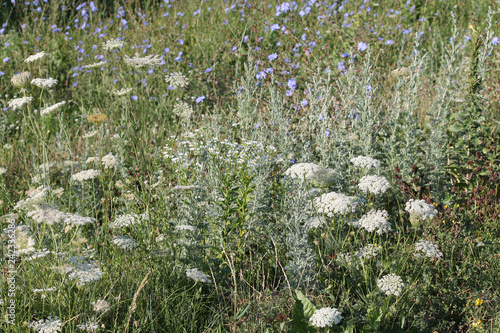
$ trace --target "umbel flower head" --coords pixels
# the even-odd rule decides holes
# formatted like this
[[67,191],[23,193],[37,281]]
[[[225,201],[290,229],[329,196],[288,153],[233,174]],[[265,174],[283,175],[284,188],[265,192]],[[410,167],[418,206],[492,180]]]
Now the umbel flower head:
[[154,55],[156,56],[151,55],[141,58],[139,53],[135,53],[135,57],[131,58],[126,55],[125,54],[124,60],[127,65],[137,68],[148,67],[156,66],[161,64],[161,60],[159,55]]
[[433,219],[438,213],[438,212],[433,205],[429,204],[424,200],[418,200],[410,199],[405,205],[405,211],[410,212],[410,222],[414,227],[418,227],[422,221],[429,219]]
[[49,89],[56,85],[58,82],[58,80],[52,78],[44,79],[40,78],[36,78],[31,81],[31,84],[44,89]]
[[363,169],[369,169],[373,167],[375,168],[379,168],[380,166],[380,161],[376,159],[369,157],[362,156],[358,156],[358,157],[351,159],[350,161],[356,166]]
[[379,279],[377,284],[380,289],[387,295],[392,295],[399,296],[401,292],[404,287],[404,285],[403,281],[401,277],[391,273]]
[[51,106],[49,106],[40,110],[40,112],[41,116],[45,116],[49,114],[66,104],[66,101],[62,101],[62,102],[57,103]]
[[186,276],[198,282],[207,283],[211,283],[212,281],[208,278],[210,277],[199,270],[195,268],[192,269],[187,269],[186,272]]
[[108,51],[116,48],[120,48],[124,46],[124,42],[123,41],[118,39],[118,38],[111,39],[102,43],[103,47],[104,50]]
[[47,54],[43,51],[41,52],[39,52],[34,55],[31,55],[23,61],[27,63],[35,61],[44,57]]
[[180,117],[180,118],[184,120],[188,120],[193,112],[193,110],[191,106],[185,102],[181,101],[175,105],[173,109],[173,113]]
[[61,330],[61,321],[58,316],[54,317],[49,316],[47,319],[41,319],[38,321],[34,320],[31,324],[30,326],[37,332],[42,333],[51,333],[60,332]]
[[304,179],[311,185],[318,188],[327,188],[333,185],[335,180],[334,175],[335,171],[329,168],[326,168],[313,163],[296,163],[289,168],[285,171],[285,175],[290,176],[290,178],[303,180]]
[[322,195],[319,198],[315,198],[314,203],[318,211],[318,213],[325,214],[330,218],[334,216],[334,214],[345,214],[356,211],[357,206],[363,203],[360,199],[342,194],[334,192],[330,192]]
[[366,229],[369,233],[376,231],[379,235],[383,233],[387,233],[388,231],[392,231],[391,225],[387,219],[389,216],[387,211],[383,210],[372,210],[360,218],[358,222],[353,222],[352,225],[356,227],[360,227]]
[[91,122],[96,126],[103,122],[107,119],[107,116],[104,114],[92,114],[87,117],[87,120]]
[[416,243],[415,248],[416,250],[424,253],[427,257],[435,259],[439,259],[442,258],[443,254],[439,249],[438,245],[430,241],[429,241],[422,239]]
[[368,175],[370,176],[366,176],[362,177],[358,186],[362,192],[369,192],[375,194],[383,193],[387,191],[391,186],[385,177],[382,176],[382,177],[374,175]]
[[332,327],[334,323],[338,325],[343,318],[342,313],[338,309],[329,307],[325,307],[315,311],[313,315],[311,316],[309,320],[313,326],[320,328],[327,327]]
[[181,73],[179,72],[172,72],[174,73],[166,74],[165,79],[166,83],[176,88],[182,88],[188,85],[189,81],[189,79]]
[[20,98],[13,99],[9,101],[8,102],[8,106],[14,110],[20,109],[24,107],[24,106],[32,102],[33,97],[22,97]]
[[11,82],[15,87],[22,88],[26,87],[31,81],[32,80],[32,76],[30,72],[26,71],[18,74],[13,75],[12,79],[11,77]]

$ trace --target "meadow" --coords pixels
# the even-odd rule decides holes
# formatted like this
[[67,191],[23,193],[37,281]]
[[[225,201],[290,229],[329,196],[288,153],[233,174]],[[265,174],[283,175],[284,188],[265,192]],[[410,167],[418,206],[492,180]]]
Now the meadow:
[[499,189],[500,77],[498,1],[418,0],[303,0],[291,1],[253,0],[147,1],[135,0],[77,1],[57,0],[6,1],[0,4],[0,216],[2,243],[0,291],[0,332],[500,332],[500,196]]

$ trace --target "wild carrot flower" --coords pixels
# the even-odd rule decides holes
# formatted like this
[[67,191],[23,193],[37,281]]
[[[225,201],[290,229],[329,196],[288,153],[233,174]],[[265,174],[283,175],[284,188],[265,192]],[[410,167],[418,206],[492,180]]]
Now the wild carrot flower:
[[31,328],[40,333],[51,333],[60,332],[61,330],[61,321],[58,316],[54,317],[49,316],[47,319],[42,319],[38,321],[34,320],[31,324]]
[[373,232],[375,231],[379,234],[386,233],[392,230],[390,222],[386,219],[389,217],[388,212],[384,210],[381,211],[377,210],[372,210],[360,218],[358,222],[353,222],[353,225],[359,227],[363,228],[369,232]]
[[113,91],[113,94],[117,96],[123,96],[129,93],[134,89],[131,88],[123,88],[117,91]]
[[94,302],[92,302],[92,304],[94,312],[105,312],[109,310],[110,308],[110,306],[108,302],[104,300],[98,300]]
[[387,189],[391,187],[391,186],[385,177],[382,176],[382,177],[374,175],[369,175],[371,176],[366,176],[362,177],[358,186],[362,192],[369,192],[375,194],[383,193],[387,191]]
[[210,280],[208,275],[207,275],[195,268],[191,269],[187,269],[186,272],[186,276],[198,282],[207,283],[211,283],[212,281]]
[[160,56],[158,55],[153,56],[153,55],[146,56],[142,58],[140,56],[137,52],[133,58],[126,56],[125,54],[124,60],[127,65],[137,68],[148,67],[157,66],[155,65],[160,65],[161,61]]
[[174,72],[165,76],[165,79],[166,83],[176,88],[182,88],[188,85],[189,81],[189,79],[181,73],[179,72]]
[[31,81],[32,80],[32,76],[30,72],[25,71],[18,74],[13,75],[13,76],[11,79],[11,83],[15,86],[19,88],[23,88],[27,86]]
[[334,323],[338,325],[343,318],[342,314],[337,308],[326,307],[316,310],[309,320],[313,326],[320,328],[325,327],[332,327]]
[[435,244],[433,242],[422,239],[417,242],[415,246],[416,250],[424,253],[427,257],[432,258],[438,259],[442,258],[443,254],[439,249],[439,247]]
[[27,63],[32,62],[41,58],[45,56],[47,54],[43,51],[41,52],[39,52],[34,55],[31,55],[23,61]]
[[41,116],[45,116],[49,114],[66,104],[66,101],[62,101],[62,102],[57,103],[51,106],[49,106],[40,110],[40,112]]
[[76,174],[72,175],[72,179],[77,181],[82,182],[86,180],[90,180],[95,178],[99,176],[100,175],[100,171],[99,170],[89,169],[80,172]]
[[24,106],[32,102],[33,97],[20,97],[22,98],[18,98],[8,101],[8,106],[14,110],[20,109],[24,107]]
[[322,195],[319,198],[315,198],[314,203],[318,209],[318,213],[325,214],[329,217],[333,217],[335,213],[336,214],[346,214],[355,211],[358,205],[362,204],[362,201],[357,198],[334,192],[330,192]]
[[387,295],[392,295],[399,296],[402,291],[404,287],[404,285],[403,281],[401,277],[391,273],[379,279],[377,284],[380,289]]
[[111,39],[102,43],[103,47],[104,50],[109,51],[116,48],[120,48],[124,46],[124,41],[120,40],[117,38]]
[[351,159],[350,161],[356,166],[363,169],[369,169],[373,167],[375,168],[379,168],[380,166],[380,161],[376,159],[369,157],[362,156],[358,156],[358,157]]
[[52,78],[44,79],[40,78],[36,78],[31,81],[31,84],[44,89],[49,89],[56,85],[58,82],[58,80]]

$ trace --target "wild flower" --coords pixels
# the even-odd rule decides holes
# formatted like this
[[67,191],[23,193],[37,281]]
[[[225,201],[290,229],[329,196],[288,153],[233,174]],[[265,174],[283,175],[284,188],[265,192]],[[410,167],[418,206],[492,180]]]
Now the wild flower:
[[29,254],[35,251],[35,240],[29,226],[25,225],[18,225],[11,229],[9,228],[4,228],[2,237],[9,236],[13,232],[15,235],[15,246],[17,254]]
[[402,291],[404,287],[404,285],[403,281],[401,277],[391,273],[391,274],[386,275],[380,279],[378,280],[377,285],[387,296],[392,295],[399,296]]
[[338,260],[342,262],[349,263],[353,261],[353,259],[356,259],[361,260],[373,258],[377,256],[378,252],[382,247],[381,246],[377,246],[377,244],[370,244],[353,253],[338,253],[337,256],[337,260]]
[[139,53],[135,53],[135,56],[132,58],[125,55],[124,60],[126,64],[135,68],[150,67],[154,66],[159,65],[161,64],[161,60],[159,55],[149,55],[142,58],[141,58]]
[[79,329],[88,331],[89,332],[96,332],[99,328],[100,327],[98,322],[94,321],[88,321],[88,322],[76,325]]
[[47,54],[43,51],[41,52],[39,52],[33,55],[31,55],[23,61],[27,63],[35,61],[44,57]]
[[195,185],[185,185],[187,186],[181,185],[177,185],[171,189],[176,190],[184,190],[199,189],[200,187],[201,186]]
[[57,288],[56,287],[52,287],[50,288],[34,289],[30,290],[34,293],[37,293],[53,291],[57,291]]
[[66,216],[64,220],[65,223],[70,224],[74,226],[78,225],[82,225],[95,223],[98,221],[94,218],[90,217],[84,217],[77,214],[66,214]]
[[297,178],[302,180],[304,179],[313,186],[320,188],[326,188],[332,185],[335,181],[334,174],[334,170],[317,165],[313,163],[296,163],[289,168],[285,171],[285,175],[289,176],[293,179]]
[[174,228],[177,230],[182,230],[193,231],[197,231],[198,229],[196,227],[189,225],[179,225]]
[[308,219],[305,223],[305,227],[306,226],[309,228],[317,228],[327,223],[327,221],[325,217],[323,216],[315,216],[317,217],[312,217]]
[[103,43],[102,42],[103,49],[107,51],[109,51],[116,48],[120,48],[124,46],[125,42],[117,38],[113,38]]
[[117,96],[123,96],[129,93],[134,89],[132,88],[128,87],[130,88],[123,88],[117,91],[113,91],[113,94]]
[[119,165],[119,161],[116,157],[111,154],[113,153],[109,153],[109,154],[102,157],[101,161],[105,169],[108,169],[115,168]]
[[438,213],[438,212],[433,205],[429,204],[424,200],[420,200],[410,199],[405,205],[405,211],[406,211],[422,220],[433,219]]
[[373,167],[375,168],[379,168],[380,166],[380,161],[371,157],[359,156],[350,160],[355,166],[356,166],[363,169],[369,169]]
[[14,110],[20,109],[24,107],[24,106],[32,102],[33,97],[22,97],[20,98],[13,99],[9,101],[8,102],[8,106]]
[[88,65],[82,66],[86,69],[98,67],[101,67],[105,65],[107,63],[104,61],[99,61],[101,62],[93,63]]
[[13,75],[11,79],[11,82],[15,87],[22,88],[26,87],[31,81],[32,80],[32,76],[30,72],[25,71],[18,74]]
[[93,130],[95,131],[91,131],[87,133],[82,136],[85,140],[86,139],[90,138],[94,136],[98,133],[98,130]]
[[380,211],[381,210],[372,210],[360,218],[358,222],[352,222],[353,226],[358,227],[364,228],[366,230],[371,233],[375,231],[379,234],[386,233],[392,230],[390,222],[386,219],[389,217],[388,212],[384,210]]
[[387,191],[391,186],[385,177],[378,176],[374,175],[370,175],[368,176],[364,176],[362,177],[358,186],[362,192],[369,192],[375,194],[383,193]]
[[7,173],[7,168],[3,167],[0,167],[0,175]]
[[96,312],[106,312],[110,309],[110,305],[107,301],[103,300],[98,300],[93,302],[92,301],[93,311]]
[[52,78],[44,79],[40,78],[36,78],[31,81],[31,84],[44,89],[49,89],[56,85],[58,82],[58,80]]
[[56,223],[61,223],[66,217],[66,213],[62,212],[55,208],[42,206],[40,206],[35,210],[27,213],[27,216],[32,218],[35,222],[39,223],[44,223],[50,226]]
[[88,115],[87,118],[88,121],[93,123],[96,126],[103,122],[107,119],[107,116],[104,114],[90,114],[92,115]]
[[441,259],[443,255],[444,254],[440,251],[438,246],[434,243],[433,242],[422,239],[415,244],[415,249],[418,251],[423,252],[426,256],[430,258]]
[[47,115],[56,110],[62,106],[66,104],[66,101],[62,101],[62,102],[57,103],[51,106],[41,109],[40,112],[41,116],[43,116]]
[[50,316],[46,319],[42,319],[38,321],[36,320],[32,321],[30,327],[36,331],[36,332],[43,333],[51,333],[60,332],[61,330],[61,321],[58,316],[54,317]]
[[199,270],[195,268],[192,269],[187,269],[186,272],[186,276],[198,282],[207,283],[211,283],[212,281],[208,278],[210,277]]
[[342,194],[334,192],[330,192],[322,195],[318,198],[314,198],[314,203],[317,209],[319,214],[325,214],[330,218],[334,216],[334,214],[346,214],[351,212],[355,212],[357,206],[363,203],[360,199]]
[[175,105],[173,109],[173,113],[178,116],[182,119],[184,120],[188,120],[193,112],[193,110],[191,106],[185,102],[181,101]]
[[189,79],[181,73],[179,72],[175,72],[168,74],[165,76],[165,80],[167,84],[176,88],[182,88],[188,85],[189,81]]
[[78,285],[81,286],[87,283],[99,280],[104,274],[100,269],[98,265],[95,264],[93,260],[88,260],[84,257],[71,257],[69,266],[65,267],[65,272],[70,274],[68,276],[70,280],[78,279]]
[[45,257],[53,252],[49,250],[48,251],[45,247],[44,249],[38,250],[34,252],[31,256],[26,258],[26,260],[30,261]]
[[14,205],[14,210],[29,210],[44,202],[48,193],[50,189],[50,187],[41,186],[35,189],[36,188],[34,188],[27,193],[28,194],[28,198],[22,200],[16,203],[15,207]]
[[327,327],[332,327],[334,323],[338,325],[343,318],[342,314],[337,308],[326,307],[316,310],[309,320],[313,326],[320,328]]
[[101,172],[99,170],[89,169],[80,172],[76,174],[72,175],[72,179],[76,181],[82,182],[84,181],[93,179],[99,176]]
[[137,247],[137,243],[134,239],[124,236],[114,236],[113,241],[114,244],[117,245],[123,249],[133,250],[133,249]]
[[135,224],[138,217],[136,214],[125,214],[117,217],[111,224],[112,227],[117,228],[122,228],[130,226]]

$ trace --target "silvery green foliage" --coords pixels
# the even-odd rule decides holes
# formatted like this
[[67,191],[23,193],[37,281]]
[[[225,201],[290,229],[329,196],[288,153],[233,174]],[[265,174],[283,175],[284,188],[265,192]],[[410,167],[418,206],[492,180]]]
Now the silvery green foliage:
[[447,144],[447,136],[445,130],[448,123],[447,116],[452,102],[462,100],[462,96],[457,95],[458,92],[464,91],[463,83],[460,79],[460,72],[464,70],[465,64],[465,60],[460,51],[460,47],[458,30],[456,26],[456,17],[452,12],[453,23],[452,34],[449,45],[443,48],[444,50],[441,61],[442,66],[436,80],[437,82],[435,89],[435,98],[432,105],[428,109],[427,114],[428,118],[427,127],[429,132],[426,138],[426,159],[432,167],[429,171],[430,179],[432,183],[433,194],[437,196],[442,192],[440,182],[443,176],[446,163],[445,149]]
[[427,55],[418,49],[419,45],[418,37],[416,35],[413,50],[412,60],[408,68],[408,76],[404,75],[398,76],[393,92],[393,97],[387,106],[387,117],[384,126],[386,133],[384,140],[384,148],[387,165],[391,171],[396,167],[400,168],[401,175],[405,181],[410,181],[411,173],[413,164],[421,165],[424,159],[424,157],[421,145],[422,132],[419,126],[416,116],[416,112],[420,105],[419,101],[422,83],[421,73],[425,71],[425,67]]
[[236,115],[240,120],[243,129],[247,132],[254,126],[252,116],[258,106],[258,103],[261,99],[261,95],[259,87],[257,84],[256,74],[257,72],[256,67],[253,61],[251,54],[248,56],[249,62],[244,64],[244,75],[240,82],[240,86],[236,85],[234,88],[237,102],[236,109]]
[[316,263],[314,250],[310,244],[308,238],[308,231],[311,228],[304,223],[310,218],[308,213],[313,211],[309,194],[302,184],[295,182],[291,183],[287,178],[283,184],[286,188],[286,192],[292,194],[286,196],[284,204],[284,211],[289,213],[283,216],[286,233],[285,243],[287,248],[287,254],[288,262],[285,268],[287,272],[291,288],[295,289],[306,288],[314,288],[315,284],[315,269]]
[[483,44],[479,51],[478,62],[478,66],[477,66],[479,77],[484,83],[488,69],[488,64],[486,60],[492,53],[493,49],[493,44],[491,43],[494,33],[492,28],[493,16],[494,12],[492,11],[491,7],[488,7],[488,25],[486,29],[486,35],[481,35],[482,43]]

